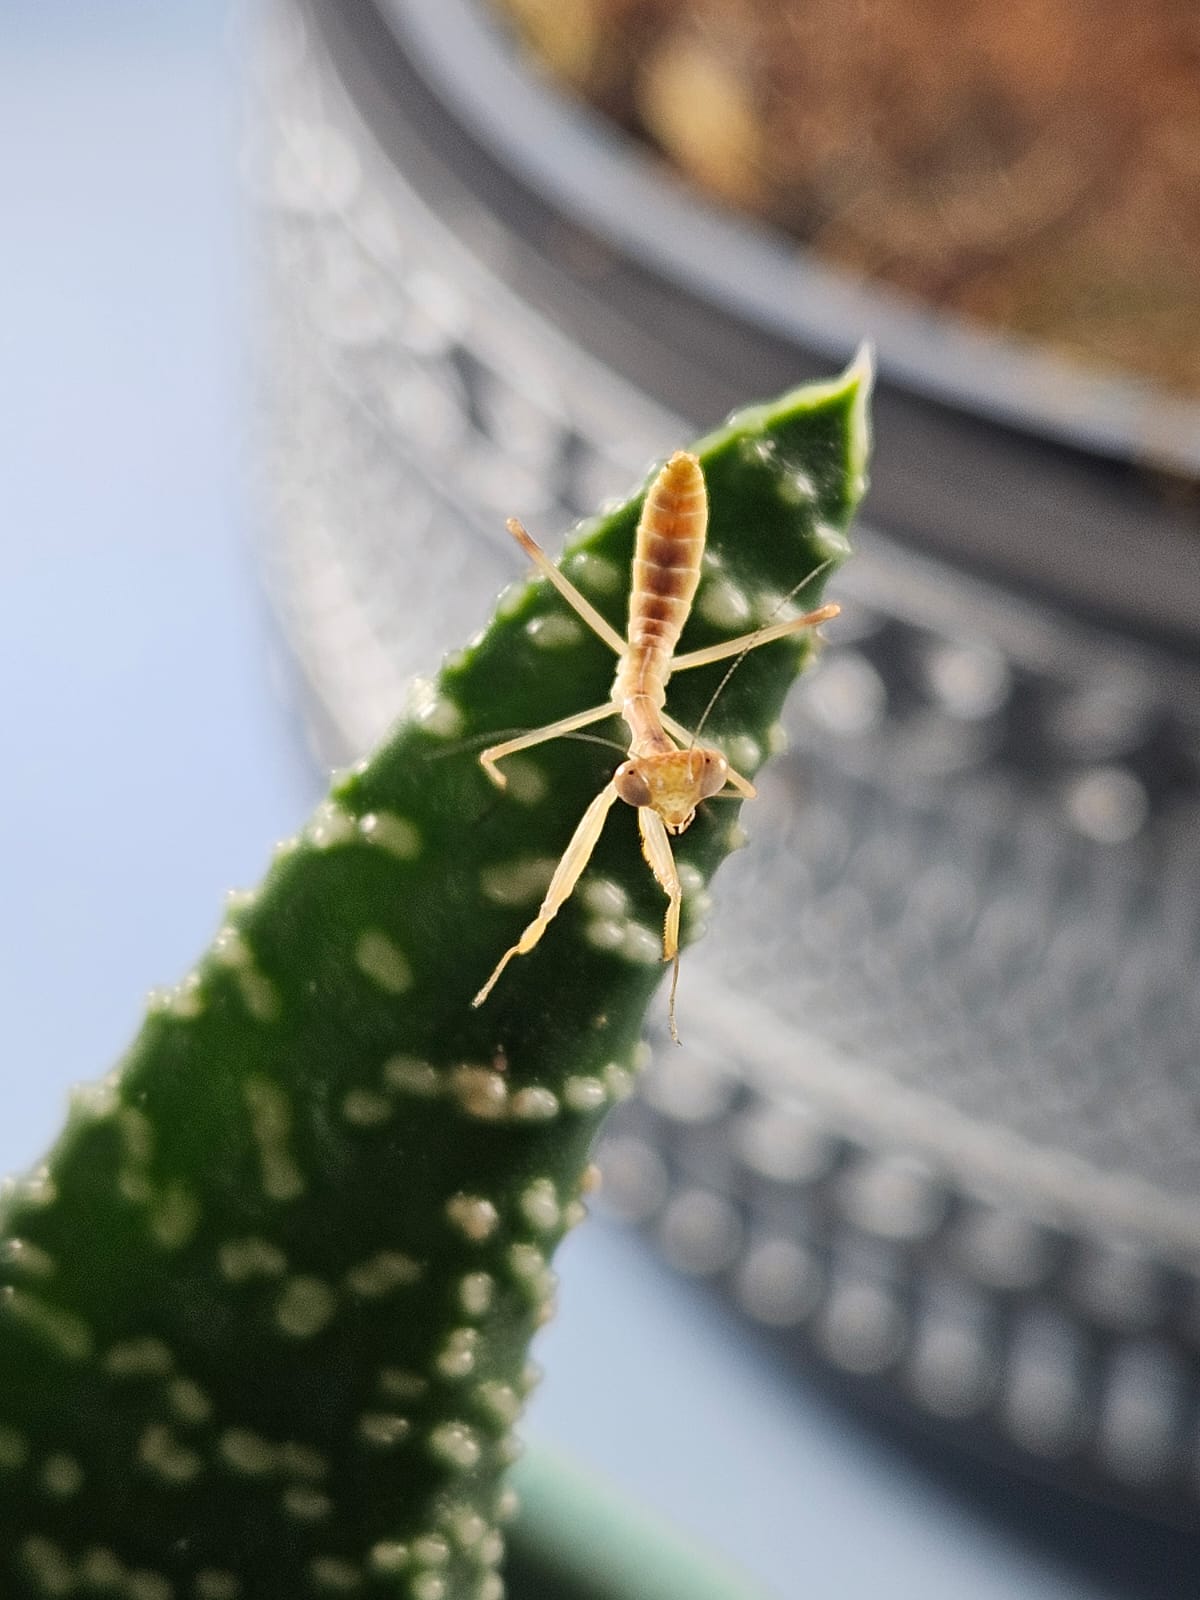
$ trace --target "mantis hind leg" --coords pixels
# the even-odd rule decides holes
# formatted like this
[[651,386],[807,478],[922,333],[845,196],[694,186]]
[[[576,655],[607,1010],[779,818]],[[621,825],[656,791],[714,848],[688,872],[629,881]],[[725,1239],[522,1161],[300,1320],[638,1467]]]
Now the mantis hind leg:
[[723,641],[718,644],[675,657],[670,665],[672,673],[707,665],[739,655],[807,628],[814,627],[837,616],[842,608],[835,603],[828,603],[813,611],[801,616],[764,626],[753,632]]
[[516,517],[510,518],[506,524],[508,531],[532,561],[591,630],[618,655],[624,654],[628,644],[553,563]]

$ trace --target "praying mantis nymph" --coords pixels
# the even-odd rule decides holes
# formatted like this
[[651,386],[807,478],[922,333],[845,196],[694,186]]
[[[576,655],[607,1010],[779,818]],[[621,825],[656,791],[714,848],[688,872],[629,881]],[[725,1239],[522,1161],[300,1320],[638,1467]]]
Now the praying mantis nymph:
[[485,1001],[511,959],[530,952],[573,891],[592,854],[611,806],[618,798],[637,809],[643,855],[668,900],[663,937],[663,960],[675,963],[670,1001],[670,1029],[676,1042],[675,1008],[682,892],[668,837],[688,829],[702,800],[727,794],[754,799],[756,790],[717,750],[704,746],[665,711],[666,686],[673,673],[729,659],[838,615],[836,603],[681,656],[673,655],[699,584],[708,518],[707,492],[702,467],[696,456],[680,450],[663,467],[647,492],[637,530],[626,639],[621,637],[551,561],[515,518],[506,524],[510,533],[588,627],[615,652],[619,662],[608,701],[484,750],[479,758],[489,777],[502,789],[507,781],[496,763],[514,753],[619,714],[630,730],[628,756],[586,810],[558,864],[536,917],[506,952],[472,1003],[477,1007]]

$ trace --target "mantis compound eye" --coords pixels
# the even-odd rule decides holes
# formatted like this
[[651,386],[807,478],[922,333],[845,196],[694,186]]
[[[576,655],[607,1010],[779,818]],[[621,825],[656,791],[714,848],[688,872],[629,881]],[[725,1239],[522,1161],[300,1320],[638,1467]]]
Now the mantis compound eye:
[[619,797],[628,804],[638,808],[650,805],[651,801],[650,790],[645,778],[634,761],[625,761],[616,771],[613,781]]
[[704,764],[700,777],[700,798],[707,798],[719,792],[727,782],[728,764],[724,757],[715,751],[704,751]]

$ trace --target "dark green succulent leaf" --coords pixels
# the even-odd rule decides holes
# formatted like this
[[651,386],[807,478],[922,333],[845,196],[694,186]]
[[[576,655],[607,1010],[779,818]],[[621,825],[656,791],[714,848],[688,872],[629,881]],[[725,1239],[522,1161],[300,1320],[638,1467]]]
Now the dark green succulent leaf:
[[[299,837],[280,847],[259,891],[231,897],[223,925],[194,974],[154,998],[143,1029],[113,1078],[81,1092],[47,1164],[11,1188],[0,1209],[0,1591],[4,1596],[107,1595],[129,1600],[248,1600],[384,1592],[425,1600],[495,1600],[515,1420],[529,1389],[528,1342],[552,1303],[551,1253],[581,1211],[588,1150],[606,1107],[631,1086],[642,1012],[660,978],[661,895],[640,857],[633,813],[617,808],[581,885],[535,952],[514,962],[482,1009],[469,1001],[536,907],[552,864],[619,757],[593,744],[561,739],[512,760],[507,793],[491,786],[475,758],[487,735],[539,725],[606,699],[615,661],[541,579],[506,593],[488,630],[415,692],[408,714],[372,759],[342,777]],[[860,362],[840,379],[744,413],[699,445],[711,496],[710,559],[683,646],[691,649],[767,622],[798,583],[846,554],[845,527],[864,484],[868,366]],[[782,641],[750,654],[721,697],[706,731],[747,773],[756,770],[806,646]],[[565,570],[621,631],[639,495],[571,540]],[[678,847],[693,894],[729,850],[737,806],[710,803]],[[670,708],[686,725],[699,717],[726,669],[717,665],[672,683]],[[820,578],[799,597],[815,606]]]
[[675,1600],[765,1600],[762,1589],[707,1550],[696,1547],[561,1452],[540,1443],[529,1450],[514,1470],[513,1481],[523,1507],[511,1537],[507,1570],[512,1600]]

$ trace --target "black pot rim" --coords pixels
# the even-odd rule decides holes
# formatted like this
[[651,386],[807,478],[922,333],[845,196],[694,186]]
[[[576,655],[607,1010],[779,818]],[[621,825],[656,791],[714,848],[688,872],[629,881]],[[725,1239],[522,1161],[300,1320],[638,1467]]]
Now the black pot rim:
[[567,214],[610,243],[732,313],[840,363],[865,338],[875,346],[882,371],[914,391],[1004,424],[1091,452],[1189,476],[1200,476],[1200,404],[1135,376],[1090,369],[1031,339],[994,333],[953,314],[934,310],[886,285],[869,283],[823,261],[776,230],[721,208],[689,188],[629,136],[580,103],[570,101],[522,62],[497,23],[473,0],[441,0],[436,8],[415,0],[376,0],[443,98],[482,143]]
[[1195,491],[1200,479],[1200,405],[1174,401],[1130,380],[1096,378],[1026,347],[904,303],[895,293],[852,285],[784,240],[698,199],[625,137],[536,79],[477,0],[300,0],[373,141],[442,225],[481,243],[492,269],[541,316],[654,401],[697,427],[711,426],[750,395],[772,393],[843,365],[865,335],[877,345],[876,438],[868,516],[890,537],[1007,592],[1195,660],[1200,648],[1200,544]]

